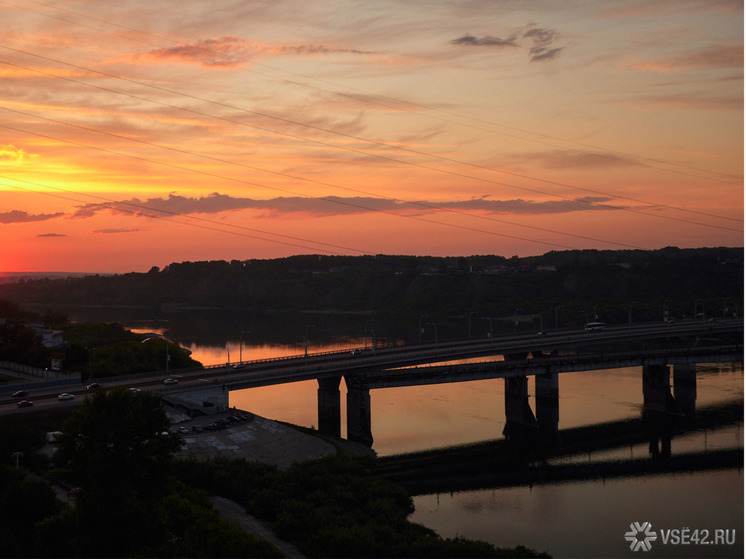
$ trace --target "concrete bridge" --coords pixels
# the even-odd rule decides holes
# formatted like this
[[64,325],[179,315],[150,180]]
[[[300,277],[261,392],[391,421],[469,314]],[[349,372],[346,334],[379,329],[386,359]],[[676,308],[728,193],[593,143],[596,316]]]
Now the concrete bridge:
[[[743,361],[743,320],[714,324],[693,321],[679,325],[644,325],[634,328],[614,328],[592,332],[564,332],[542,337],[521,335],[495,340],[464,340],[434,345],[421,345],[373,350],[361,353],[339,352],[240,364],[237,368],[218,367],[198,373],[201,378],[160,391],[167,400],[198,407],[208,404],[216,409],[227,407],[229,392],[233,390],[315,379],[318,383],[318,425],[321,432],[335,436],[341,435],[341,378],[346,379],[347,439],[372,446],[370,389],[501,378],[505,379],[506,439],[521,439],[539,436],[553,440],[558,439],[560,373],[638,366],[642,367],[642,394],[646,413],[657,418],[694,414],[696,398],[696,363]],[[529,406],[528,379],[535,376],[535,411]],[[479,362],[463,362],[476,357],[485,358]],[[674,383],[671,393],[671,367]]]

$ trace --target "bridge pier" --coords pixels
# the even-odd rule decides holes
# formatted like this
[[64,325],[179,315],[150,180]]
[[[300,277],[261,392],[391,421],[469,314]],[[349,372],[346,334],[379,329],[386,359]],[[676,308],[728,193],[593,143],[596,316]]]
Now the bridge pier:
[[679,408],[670,390],[670,368],[666,365],[643,365],[643,418],[648,430],[650,455],[656,458],[667,458],[671,456],[671,441],[674,425],[677,419],[684,415]]
[[341,406],[339,385],[340,387],[341,376],[330,377],[317,379],[318,383],[318,421],[319,431],[323,434],[336,437],[341,437]]
[[690,363],[688,364],[676,364],[673,371],[674,377],[674,398],[677,403],[679,408],[688,419],[696,419],[696,397],[697,393],[696,386],[696,364]]
[[370,391],[368,387],[364,386],[359,386],[355,383],[350,383],[348,377],[345,377],[347,385],[347,440],[358,442],[372,448],[373,440],[371,426],[371,414]]
[[559,376],[556,372],[549,372],[544,374],[535,376],[536,408],[536,418],[542,438],[549,442],[556,443],[560,442],[559,429],[559,386],[558,382]]
[[506,422],[503,433],[507,441],[520,443],[529,442],[534,438],[537,428],[537,422],[528,400],[528,378],[525,376],[505,377],[505,404]]
[[670,370],[668,365],[644,365],[642,370],[643,374],[643,392],[644,404],[643,413],[662,413],[672,415],[682,415],[681,411],[670,390]]

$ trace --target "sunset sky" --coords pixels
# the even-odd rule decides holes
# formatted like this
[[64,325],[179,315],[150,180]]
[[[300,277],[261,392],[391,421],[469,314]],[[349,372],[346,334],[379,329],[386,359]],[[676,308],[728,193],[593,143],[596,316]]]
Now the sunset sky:
[[299,254],[535,255],[552,250],[743,246],[743,9],[740,0],[606,0],[602,1],[488,0],[309,1],[197,0],[56,1],[0,0],[0,271],[130,272],[187,260],[271,258]]

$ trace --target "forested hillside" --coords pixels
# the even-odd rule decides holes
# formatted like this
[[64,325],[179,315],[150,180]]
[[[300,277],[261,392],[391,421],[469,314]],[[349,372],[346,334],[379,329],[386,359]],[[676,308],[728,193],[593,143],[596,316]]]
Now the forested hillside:
[[545,319],[554,321],[558,312],[566,319],[602,308],[608,320],[624,321],[631,311],[638,320],[662,317],[664,307],[676,318],[703,313],[713,316],[742,314],[743,274],[743,248],[676,249],[671,247],[654,251],[556,251],[530,258],[490,256],[449,257],[380,256],[360,257],[310,255],[268,260],[181,262],[141,273],[61,279],[37,279],[0,284],[0,297],[22,305],[130,306],[169,309],[211,308],[224,310],[259,311],[276,310],[351,311],[393,314],[437,313],[448,317],[478,312],[485,316],[511,316],[520,309],[521,314],[544,313]]

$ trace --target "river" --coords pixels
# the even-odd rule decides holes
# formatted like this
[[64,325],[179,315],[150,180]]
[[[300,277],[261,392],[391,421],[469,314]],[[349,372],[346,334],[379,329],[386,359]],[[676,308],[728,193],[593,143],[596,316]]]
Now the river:
[[[743,553],[744,494],[743,469],[722,470],[535,485],[531,487],[493,488],[416,496],[412,520],[436,530],[441,536],[477,538],[502,546],[523,545],[561,557],[741,557]],[[371,390],[371,418],[374,450],[381,456],[501,438],[505,421],[502,379],[448,384]],[[155,320],[119,320],[129,329],[162,333],[192,351],[192,357],[206,365],[304,353],[307,340],[309,352],[349,349],[371,344],[372,334],[360,327],[360,337],[330,336],[320,341],[296,319],[296,339],[274,342],[269,335],[258,335],[256,325],[249,331],[233,325],[230,334],[209,329],[209,336],[189,329],[181,322],[162,318]],[[639,367],[560,375],[560,429],[640,417],[642,405],[642,381]],[[317,382],[313,381],[231,392],[230,405],[273,419],[310,427],[317,426]],[[743,364],[711,364],[697,367],[697,409],[714,404],[743,402]],[[726,448],[743,448],[743,421],[723,428],[703,430],[672,440],[672,454]],[[650,551],[633,551],[624,535],[632,530],[631,524],[649,522],[655,540],[650,539]],[[646,458],[649,452],[646,444],[571,458],[579,461],[611,457]],[[343,380],[342,435],[347,435]],[[533,395],[532,380],[528,392]]]

